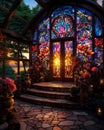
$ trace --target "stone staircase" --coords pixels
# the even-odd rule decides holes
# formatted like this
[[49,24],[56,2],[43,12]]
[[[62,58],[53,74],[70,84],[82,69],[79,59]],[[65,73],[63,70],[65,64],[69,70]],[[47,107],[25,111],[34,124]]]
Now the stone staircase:
[[81,107],[80,106],[78,102],[74,102],[73,99],[72,94],[71,96],[70,90],[73,85],[74,84],[65,83],[59,82],[61,83],[50,82],[46,83],[44,82],[42,83],[37,83],[33,84],[31,88],[27,89],[25,93],[21,95],[20,94],[20,98],[23,102],[24,101],[35,104],[40,105],[49,106],[63,108],[77,109]]

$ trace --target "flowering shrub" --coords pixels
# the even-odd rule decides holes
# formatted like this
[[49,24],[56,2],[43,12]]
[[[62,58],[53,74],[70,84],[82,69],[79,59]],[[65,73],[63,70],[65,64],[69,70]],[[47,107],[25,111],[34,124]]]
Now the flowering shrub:
[[86,72],[83,73],[83,78],[87,78],[86,79],[91,77],[91,74],[90,73],[86,71]]
[[45,67],[43,62],[38,58],[37,58],[32,65],[32,66],[29,67],[28,72],[30,75],[31,80],[33,83],[36,82],[45,81],[49,81],[50,80],[50,76],[49,72],[50,74],[49,69],[48,71],[46,67]]
[[92,67],[91,71],[94,72],[98,72],[98,68],[96,67]]
[[[45,77],[44,76],[43,67],[41,61],[38,59],[37,58],[33,65],[29,67],[28,71],[30,75],[31,81],[34,82],[38,82],[42,80],[40,79]],[[43,74],[43,75],[42,76],[42,74]]]
[[94,64],[89,62],[85,62],[81,61],[77,56],[75,61],[74,59],[73,67],[74,75],[74,80],[78,86],[82,86],[86,88],[86,92],[88,88],[89,90],[89,86],[93,86],[93,91],[95,92],[99,91],[99,86],[100,78],[102,74],[100,67],[98,67],[98,66]]
[[12,78],[5,77],[7,78],[1,78],[0,76],[0,95],[5,96],[10,96],[8,95],[12,93],[16,90],[16,86],[14,80],[10,79]]

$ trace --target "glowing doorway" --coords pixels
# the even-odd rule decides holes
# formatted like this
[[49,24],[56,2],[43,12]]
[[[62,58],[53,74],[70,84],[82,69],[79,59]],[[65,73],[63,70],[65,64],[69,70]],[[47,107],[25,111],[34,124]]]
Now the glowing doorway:
[[73,77],[72,67],[72,63],[73,47],[73,42],[71,41],[67,41],[63,42],[54,42],[53,44],[53,48],[52,53],[53,51],[52,55],[53,53],[53,78],[69,79]]

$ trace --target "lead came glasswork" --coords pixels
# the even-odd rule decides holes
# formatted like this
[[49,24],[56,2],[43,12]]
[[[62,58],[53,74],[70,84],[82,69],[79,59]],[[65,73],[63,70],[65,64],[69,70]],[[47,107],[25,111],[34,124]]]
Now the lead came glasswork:
[[70,16],[74,19],[74,13],[75,11],[73,7],[71,6],[60,6],[62,7],[58,8],[54,11],[53,12],[51,15],[51,21],[52,23],[54,19],[60,16],[65,16],[63,15]]
[[65,37],[70,37],[74,36],[73,20],[74,18],[74,9],[70,6],[65,6],[61,7],[57,9],[53,12],[51,16],[53,18],[51,19],[52,27],[51,33],[52,39],[53,39]]
[[49,58],[50,52],[49,48],[50,44],[50,37],[49,28],[50,30],[49,18],[47,18],[43,19],[43,20],[39,26],[39,40],[40,46],[39,44],[39,49],[40,53],[39,51],[39,57],[42,62],[43,63],[45,68],[48,69],[49,69]]
[[[84,53],[78,49],[80,48],[78,47],[83,46],[84,48],[88,48],[89,50],[91,49],[92,51],[92,13],[88,11],[87,10],[82,8],[78,8],[77,15],[77,22],[76,20],[77,24],[77,54],[80,58],[81,59],[85,59],[85,53]],[[89,56],[88,58],[90,61],[92,57]],[[84,49],[83,50],[84,52]]]

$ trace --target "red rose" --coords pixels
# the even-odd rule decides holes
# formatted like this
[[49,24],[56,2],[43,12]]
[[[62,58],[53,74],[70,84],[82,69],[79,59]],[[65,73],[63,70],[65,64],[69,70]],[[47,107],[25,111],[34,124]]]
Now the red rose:
[[91,76],[92,75],[88,72],[85,72],[83,75],[84,78],[90,78]]
[[91,71],[94,72],[98,72],[99,69],[96,67],[92,67]]

